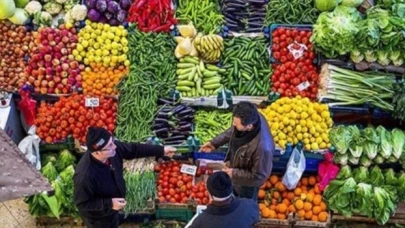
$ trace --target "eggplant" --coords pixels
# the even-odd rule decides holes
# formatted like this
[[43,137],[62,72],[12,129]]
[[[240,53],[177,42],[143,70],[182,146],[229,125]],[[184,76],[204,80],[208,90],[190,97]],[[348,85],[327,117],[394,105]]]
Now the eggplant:
[[173,114],[176,114],[182,111],[186,108],[188,107],[183,105],[179,105],[175,107],[172,111]]
[[237,20],[237,17],[234,15],[230,13],[225,12],[222,14],[226,17],[224,18],[228,18],[234,20],[234,21]]
[[173,101],[169,98],[165,99],[167,98],[159,98],[157,102],[159,106],[160,105],[175,105],[175,102]]
[[159,118],[155,118],[154,120],[154,124],[164,124],[172,126],[175,126],[175,122],[174,124],[173,122],[168,120],[169,119]]
[[227,7],[222,10],[223,11],[229,13],[234,12],[238,12],[241,10],[233,7]]
[[185,140],[186,138],[186,136],[182,135],[178,135],[176,136],[172,136],[164,140],[166,141],[170,141]]
[[244,9],[246,8],[246,4],[239,3],[233,2],[229,2],[231,3],[227,3],[226,2],[225,7],[230,8],[240,8]]
[[258,28],[262,29],[263,25],[263,23],[253,22],[248,22],[249,29],[250,28]]
[[171,137],[172,136],[182,135],[182,132],[181,132],[176,129],[174,130],[173,130],[169,133],[171,133]]
[[153,123],[152,129],[154,130],[158,130],[163,128],[167,128],[169,126],[167,124],[163,124],[155,123],[154,125]]
[[192,122],[186,121],[180,121],[178,124],[179,126],[189,124]]
[[185,125],[181,125],[177,127],[177,130],[181,132],[183,131],[187,131],[192,130],[192,125],[191,124],[187,124]]
[[247,32],[256,33],[262,32],[262,28],[249,28],[248,27]]
[[193,115],[195,112],[193,109],[189,108],[187,109],[186,109],[178,113],[178,115],[181,119],[182,116],[190,115]]
[[247,3],[254,4],[266,4],[267,2],[267,0],[246,0]]
[[158,118],[167,119],[168,120],[170,118],[171,114],[170,112],[158,112],[157,117]]
[[194,119],[194,115],[185,115],[187,116],[182,116],[180,119],[180,121],[190,121]]
[[164,132],[168,133],[169,132],[169,128],[161,128],[154,131],[155,134],[166,133]]

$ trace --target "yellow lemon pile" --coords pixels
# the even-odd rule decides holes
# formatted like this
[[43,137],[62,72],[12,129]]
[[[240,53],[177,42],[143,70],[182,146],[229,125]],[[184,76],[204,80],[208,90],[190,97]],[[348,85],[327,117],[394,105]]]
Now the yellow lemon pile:
[[123,26],[111,26],[108,24],[98,23],[87,20],[86,25],[83,29],[81,29],[78,35],[78,43],[75,50],[72,53],[76,60],[82,62],[86,65],[90,65],[92,63],[98,63],[105,67],[114,67],[120,65],[130,66],[130,64],[126,54],[128,51],[128,41],[126,37],[128,33]]
[[285,148],[287,143],[297,144],[300,140],[303,143],[306,150],[316,150],[329,148],[331,146],[328,135],[333,123],[327,105],[314,102],[312,102],[307,98],[302,98],[298,96],[294,98],[290,98],[284,97],[279,99],[264,109],[260,109],[259,112],[263,114],[267,120],[276,144],[279,148]]

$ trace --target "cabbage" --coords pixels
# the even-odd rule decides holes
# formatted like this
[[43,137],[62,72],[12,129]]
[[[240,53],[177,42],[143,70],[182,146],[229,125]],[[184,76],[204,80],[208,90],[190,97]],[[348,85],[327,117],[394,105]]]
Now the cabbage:
[[26,23],[29,19],[29,18],[26,11],[25,10],[20,8],[16,8],[16,10],[13,16],[9,18],[8,19],[14,24],[18,25],[22,25]]
[[315,0],[315,7],[319,10],[323,12],[324,11],[331,11],[343,0]]
[[342,6],[354,7],[355,8],[359,6],[363,3],[363,0],[343,0],[341,3]]
[[362,182],[366,183],[368,179],[369,174],[368,169],[368,168],[361,166],[361,167],[354,169],[353,173],[353,177],[356,182],[358,183],[362,183]]
[[352,177],[352,172],[350,166],[346,165],[342,166],[337,176],[336,175],[336,179],[343,180],[347,179],[351,177]]
[[16,8],[15,4],[13,0],[0,0],[0,20],[9,18],[10,17],[15,13],[16,9]]

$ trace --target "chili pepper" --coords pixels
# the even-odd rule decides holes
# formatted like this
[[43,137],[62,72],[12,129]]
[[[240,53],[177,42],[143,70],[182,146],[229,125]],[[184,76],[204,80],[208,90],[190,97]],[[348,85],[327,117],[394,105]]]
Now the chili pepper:
[[170,22],[166,24],[158,27],[152,30],[155,32],[169,31],[172,24],[172,22],[171,24]]
[[135,5],[135,9],[136,11],[140,9],[147,1],[148,0],[139,0],[137,4]]

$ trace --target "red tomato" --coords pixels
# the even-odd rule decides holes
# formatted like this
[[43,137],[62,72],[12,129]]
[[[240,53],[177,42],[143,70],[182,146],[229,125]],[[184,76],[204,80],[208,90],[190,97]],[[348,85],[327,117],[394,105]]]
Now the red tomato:
[[166,181],[164,181],[162,185],[164,188],[168,188],[169,187],[169,183]]
[[169,193],[172,197],[173,196],[176,194],[176,191],[172,188],[169,189]]
[[177,183],[177,187],[181,187],[184,186],[184,182],[182,181],[178,181]]
[[179,194],[175,194],[174,197],[177,202],[178,202],[182,199],[181,198]]
[[280,29],[277,29],[280,35],[281,35],[285,34],[286,30],[287,29],[282,28],[278,28]]
[[170,201],[168,202],[172,203],[176,203],[176,199],[174,198],[170,198]]
[[276,60],[280,59],[281,55],[280,52],[273,52],[273,56]]
[[162,203],[166,202],[166,201],[165,197],[161,196],[160,198],[159,196],[159,202]]
[[170,195],[166,195],[165,197],[166,201],[170,201],[171,197]]
[[192,183],[190,183],[190,182],[186,184],[187,189],[190,190],[193,188]]
[[174,166],[172,170],[174,172],[180,172],[180,168],[178,166]]
[[165,181],[169,181],[169,177],[167,176],[163,176],[163,180]]
[[170,184],[177,185],[177,179],[173,177],[171,178],[170,179]]
[[156,172],[160,172],[160,168],[159,164],[155,164],[154,167],[154,171]]
[[208,204],[209,201],[207,197],[204,197],[202,201],[202,202],[204,205]]
[[280,38],[278,37],[274,37],[272,40],[273,45],[274,44],[278,44],[280,42]]
[[204,198],[204,193],[202,192],[198,192],[196,195],[197,198],[202,199]]

